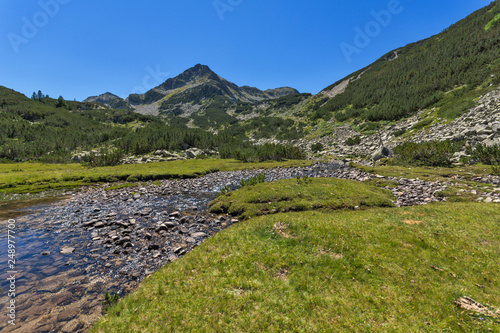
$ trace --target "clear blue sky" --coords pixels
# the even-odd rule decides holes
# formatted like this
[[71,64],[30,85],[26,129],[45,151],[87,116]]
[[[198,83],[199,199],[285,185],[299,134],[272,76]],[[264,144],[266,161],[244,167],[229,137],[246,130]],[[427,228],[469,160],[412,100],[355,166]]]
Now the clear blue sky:
[[[372,62],[391,50],[437,33],[476,10],[490,4],[490,0],[385,0],[378,1],[294,0],[281,1],[265,0],[148,0],[143,1],[79,0],[0,0],[0,84],[29,95],[39,89],[53,97],[80,100],[109,91],[125,98],[132,92],[149,89],[199,63],[207,65],[219,75],[239,85],[249,85],[264,89],[286,86],[291,86],[303,92],[317,93],[327,86]],[[390,17],[382,16],[382,24],[378,23],[371,13],[390,9]],[[356,28],[369,33],[368,39],[355,40]],[[346,57],[341,45],[356,47],[357,51]]]

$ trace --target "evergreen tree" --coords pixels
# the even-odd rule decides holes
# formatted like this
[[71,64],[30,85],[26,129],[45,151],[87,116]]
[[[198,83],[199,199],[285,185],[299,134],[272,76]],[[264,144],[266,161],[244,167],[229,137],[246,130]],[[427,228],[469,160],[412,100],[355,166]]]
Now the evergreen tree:
[[56,107],[61,108],[59,107],[68,108],[68,106],[66,102],[62,96],[59,96],[58,100],[56,104]]

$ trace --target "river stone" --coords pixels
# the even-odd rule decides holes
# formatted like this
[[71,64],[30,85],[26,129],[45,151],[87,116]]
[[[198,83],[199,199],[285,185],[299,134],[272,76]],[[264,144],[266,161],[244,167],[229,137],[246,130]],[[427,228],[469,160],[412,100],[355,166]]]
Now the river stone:
[[60,249],[60,253],[63,254],[70,254],[74,252],[75,250],[75,248],[73,247],[69,247],[65,246]]
[[103,222],[97,222],[94,227],[97,228],[104,228],[105,226]]
[[148,246],[148,250],[150,251],[155,250],[157,250],[161,247],[157,244],[152,244]]
[[174,228],[176,225],[174,222],[168,221],[164,223],[168,228]]
[[183,217],[179,220],[179,223],[183,224],[189,222],[190,218],[191,217],[185,216]]
[[176,211],[172,213],[168,216],[172,217],[177,218],[181,216],[181,213],[178,211]]
[[121,238],[120,238],[114,243],[117,245],[122,245],[126,243],[131,241],[130,237],[126,236]]
[[159,233],[159,232],[163,231],[167,231],[168,229],[168,228],[165,224],[161,224],[154,230]]
[[196,233],[192,233],[191,236],[191,237],[196,238],[200,238],[207,237],[207,234],[203,232],[194,232]]

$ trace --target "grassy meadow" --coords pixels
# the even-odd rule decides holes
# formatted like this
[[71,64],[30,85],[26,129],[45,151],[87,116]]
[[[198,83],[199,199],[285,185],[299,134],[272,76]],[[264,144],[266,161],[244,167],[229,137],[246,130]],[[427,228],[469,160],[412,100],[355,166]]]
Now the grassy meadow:
[[255,163],[245,163],[229,159],[196,159],[194,160],[184,160],[143,164],[134,164],[92,168],[88,168],[79,164],[16,163],[0,164],[0,200],[12,194],[37,193],[45,191],[66,189],[94,184],[102,182],[113,182],[124,181],[131,182],[178,178],[191,178],[217,171],[226,171],[257,168],[263,168],[301,166],[309,165],[311,162],[301,161],[265,162]]
[[[326,208],[332,199],[321,194],[341,185],[337,180],[322,179],[305,182],[294,180],[254,185],[219,197],[212,207],[238,207],[235,212],[247,218],[242,222],[221,232],[178,260],[167,265],[144,281],[137,291],[125,297],[96,324],[91,332],[383,332],[476,332],[499,331],[499,317],[469,313],[453,303],[462,296],[467,296],[495,310],[500,307],[500,239],[499,206],[494,204],[469,203],[436,203],[424,206],[399,208],[386,207],[390,195],[373,185],[346,181],[342,186],[355,188],[356,195],[340,191],[334,195],[337,202],[351,202]],[[377,190],[379,196],[365,202],[364,209],[352,210],[355,199],[359,205],[364,196],[371,197]],[[261,206],[268,199],[270,205],[282,204],[273,211]],[[302,206],[308,201],[313,211]]]

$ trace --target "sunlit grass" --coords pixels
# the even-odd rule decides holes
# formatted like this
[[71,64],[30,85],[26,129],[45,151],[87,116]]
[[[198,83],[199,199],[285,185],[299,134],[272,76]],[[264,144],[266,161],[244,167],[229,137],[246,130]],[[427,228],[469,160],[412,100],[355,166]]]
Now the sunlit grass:
[[360,211],[315,211],[284,213],[253,218],[223,231],[177,261],[166,266],[148,278],[136,292],[126,297],[94,327],[93,332],[342,332],[350,331],[371,332],[461,332],[498,330],[498,319],[470,315],[455,306],[453,301],[464,295],[498,308],[500,304],[500,268],[498,264],[500,241],[499,207],[493,204],[453,203],[404,208],[376,208]]
[[328,178],[310,178],[304,181],[300,179],[287,179],[269,183],[264,183],[251,186],[246,186],[235,192],[231,192],[220,196],[211,204],[210,211],[217,213],[227,213],[245,218],[281,212],[296,211],[302,211],[318,209],[336,210],[341,209],[365,209],[371,207],[389,207],[394,205],[391,200],[395,198],[390,191],[381,189],[373,185],[348,180]]
[[64,189],[104,182],[130,181],[131,182],[164,179],[197,177],[211,172],[260,168],[303,166],[311,162],[299,161],[269,162],[255,163],[243,163],[235,160],[213,159],[196,159],[142,164],[132,164],[109,167],[87,168],[78,164],[52,164],[30,163],[0,164],[0,194],[25,193],[35,193],[50,190]]

